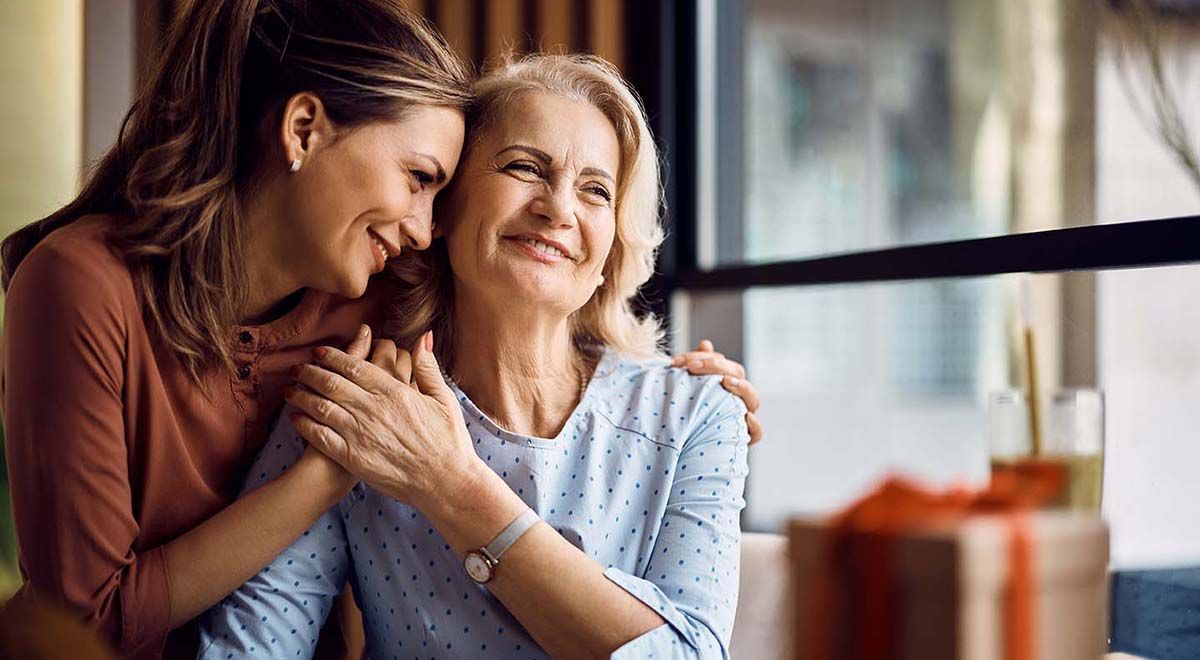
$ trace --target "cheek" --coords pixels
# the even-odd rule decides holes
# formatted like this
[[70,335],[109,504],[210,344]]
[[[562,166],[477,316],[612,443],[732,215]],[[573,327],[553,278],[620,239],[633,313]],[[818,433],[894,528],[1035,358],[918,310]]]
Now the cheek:
[[588,260],[592,267],[598,271],[602,269],[604,265],[608,260],[616,241],[616,229],[614,219],[610,216],[597,220],[591,224],[584,236],[588,250]]

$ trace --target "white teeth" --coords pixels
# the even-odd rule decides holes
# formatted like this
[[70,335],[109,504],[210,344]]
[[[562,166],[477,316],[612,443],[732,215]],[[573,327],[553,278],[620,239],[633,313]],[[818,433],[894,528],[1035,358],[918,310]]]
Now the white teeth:
[[534,239],[523,239],[524,242],[530,245],[540,252],[550,255],[560,257],[566,257],[562,251],[555,247]]

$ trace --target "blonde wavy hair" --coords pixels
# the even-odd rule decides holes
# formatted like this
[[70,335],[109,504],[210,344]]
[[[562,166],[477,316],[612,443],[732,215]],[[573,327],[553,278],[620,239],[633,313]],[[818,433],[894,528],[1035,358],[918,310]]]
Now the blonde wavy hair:
[[[574,339],[579,346],[602,344],[630,357],[647,358],[659,355],[663,333],[659,319],[651,314],[638,315],[633,306],[640,289],[653,274],[656,254],[665,234],[659,220],[661,194],[658,153],[639,98],[612,65],[599,57],[588,55],[531,54],[517,59],[508,56],[476,82],[476,102],[468,114],[468,134],[463,161],[498,117],[525,93],[550,93],[595,106],[609,119],[617,135],[622,160],[617,178],[615,242],[602,271],[606,281],[572,317]],[[389,264],[389,273],[400,282],[390,304],[388,334],[407,347],[429,328],[435,331],[438,361],[449,371],[453,366],[454,326],[452,315],[454,303],[453,278],[444,240],[438,240],[425,252],[406,252]]]

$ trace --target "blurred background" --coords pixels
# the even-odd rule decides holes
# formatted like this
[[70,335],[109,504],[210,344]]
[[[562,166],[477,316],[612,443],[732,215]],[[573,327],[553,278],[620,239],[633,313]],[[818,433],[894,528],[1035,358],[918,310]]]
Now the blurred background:
[[[757,287],[740,277],[773,264],[924,243],[981,238],[1048,229],[1200,214],[1200,0],[409,0],[406,4],[428,17],[464,57],[481,67],[504,50],[586,50],[617,64],[642,94],[664,154],[669,237],[645,305],[669,317],[675,349],[707,337],[746,366],[762,394],[766,440],[752,451],[744,527],[773,531],[789,513],[826,513],[848,502],[886,471],[900,470],[934,483],[981,482],[988,474],[988,393],[1024,384],[1017,330],[1017,274],[890,282]],[[1103,512],[1112,527],[1115,570],[1200,566],[1200,342],[1200,265],[1032,275],[1034,321],[1043,394],[1065,386],[1099,388],[1106,398]],[[113,141],[126,108],[169,23],[186,0],[6,0],[0,3],[0,179],[0,232],[5,234],[69,201],[84,171]],[[18,579],[8,517],[0,515],[0,589],[12,589]],[[720,286],[695,285],[706,272],[719,274]]]

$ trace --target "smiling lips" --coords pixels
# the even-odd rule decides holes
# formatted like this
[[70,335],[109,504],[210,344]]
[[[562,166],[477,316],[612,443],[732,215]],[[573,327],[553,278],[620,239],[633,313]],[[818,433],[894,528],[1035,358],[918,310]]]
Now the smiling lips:
[[527,254],[535,259],[544,263],[555,263],[572,259],[570,253],[560,244],[545,240],[536,236],[516,236],[508,238]]
[[375,267],[373,272],[381,272],[384,268],[388,258],[400,255],[400,249],[390,245],[371,229],[367,229],[367,233],[370,240]]

